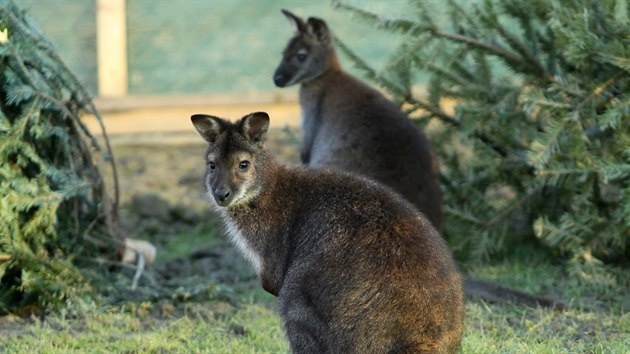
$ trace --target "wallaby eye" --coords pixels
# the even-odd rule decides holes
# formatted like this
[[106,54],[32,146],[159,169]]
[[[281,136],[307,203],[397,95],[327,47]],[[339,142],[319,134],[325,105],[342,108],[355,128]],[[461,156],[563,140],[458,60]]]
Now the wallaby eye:
[[308,55],[305,53],[298,53],[296,56],[298,60],[298,61],[303,62],[307,59]]
[[208,167],[212,170],[214,170],[216,167],[215,163],[211,161],[208,162]]
[[241,170],[245,170],[250,166],[250,162],[246,160],[245,161],[241,161],[239,164],[239,169]]

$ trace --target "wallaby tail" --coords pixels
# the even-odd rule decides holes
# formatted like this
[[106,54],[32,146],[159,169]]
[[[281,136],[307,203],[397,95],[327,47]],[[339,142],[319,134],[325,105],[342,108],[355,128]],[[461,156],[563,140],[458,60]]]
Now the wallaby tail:
[[481,280],[465,277],[464,282],[465,294],[470,297],[478,298],[493,303],[511,303],[533,307],[544,307],[562,310],[566,308],[564,304],[558,301],[551,299],[532,295],[516,290],[501,286],[497,284]]

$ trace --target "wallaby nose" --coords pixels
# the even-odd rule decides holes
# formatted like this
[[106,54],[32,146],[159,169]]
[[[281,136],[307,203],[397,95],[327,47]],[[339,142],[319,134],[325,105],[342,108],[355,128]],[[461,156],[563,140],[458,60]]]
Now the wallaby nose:
[[273,78],[274,82],[277,87],[284,87],[287,81],[287,76],[281,73],[276,73]]
[[224,204],[228,199],[231,194],[231,189],[230,191],[229,187],[223,186],[225,187],[219,187],[214,190],[214,192],[215,196],[220,204]]

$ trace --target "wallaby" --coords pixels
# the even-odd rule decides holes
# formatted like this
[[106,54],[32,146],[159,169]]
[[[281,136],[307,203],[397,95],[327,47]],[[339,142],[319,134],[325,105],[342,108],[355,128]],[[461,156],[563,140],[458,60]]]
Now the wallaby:
[[398,107],[380,93],[342,70],[335,53],[331,34],[323,20],[311,17],[306,22],[286,10],[282,11],[296,27],[297,33],[289,42],[283,54],[283,58],[273,77],[275,84],[280,87],[301,83],[299,97],[302,113],[302,125],[303,143],[301,154],[302,162],[313,167],[332,167],[370,177],[394,189],[406,198],[428,217],[438,231],[442,231],[442,206],[439,182],[439,169],[428,139]]
[[[380,93],[342,70],[335,52],[332,35],[324,21],[310,16],[306,21],[286,10],[281,10],[295,27],[296,33],[289,41],[283,53],[283,57],[273,76],[275,84],[281,88],[300,83],[299,98],[301,107],[303,143],[301,155],[303,163],[309,166],[335,168],[369,177],[393,189],[413,204],[428,217],[438,231],[442,232],[442,198],[439,183],[439,167],[428,140],[413,123],[395,104]],[[533,296],[483,281],[466,279],[466,293],[492,302],[511,301],[533,306],[561,306],[552,300]]]
[[231,238],[253,265],[264,289],[278,298],[278,306],[291,349],[296,353],[406,353],[410,352],[453,353],[457,351],[463,331],[463,292],[460,274],[445,243],[429,221],[409,203],[390,189],[365,178],[332,170],[280,165],[263,149],[269,123],[269,116],[264,111],[247,115],[235,123],[211,116],[200,114],[191,116],[194,126],[207,142],[205,186],[208,196],[226,223]]

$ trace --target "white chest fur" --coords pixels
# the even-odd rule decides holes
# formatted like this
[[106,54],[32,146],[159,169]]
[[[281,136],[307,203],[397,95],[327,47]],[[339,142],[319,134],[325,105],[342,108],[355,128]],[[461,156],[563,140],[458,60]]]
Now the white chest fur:
[[[240,250],[244,256],[252,265],[255,269],[257,275],[260,275],[262,268],[262,260],[260,255],[254,251],[246,238],[242,234],[238,227],[227,213],[226,213],[224,208],[219,207],[213,202],[212,204],[217,212],[218,211],[225,221],[227,232],[231,240]],[[207,175],[205,180],[206,190],[211,191],[210,180]],[[211,201],[213,197],[209,191],[207,196]]]
[[251,246],[248,241],[242,234],[238,227],[231,218],[223,213],[224,220],[226,224],[228,234],[233,243],[239,248],[241,252],[244,256],[253,266],[257,274],[260,274],[262,267],[262,260],[259,254],[255,252]]

